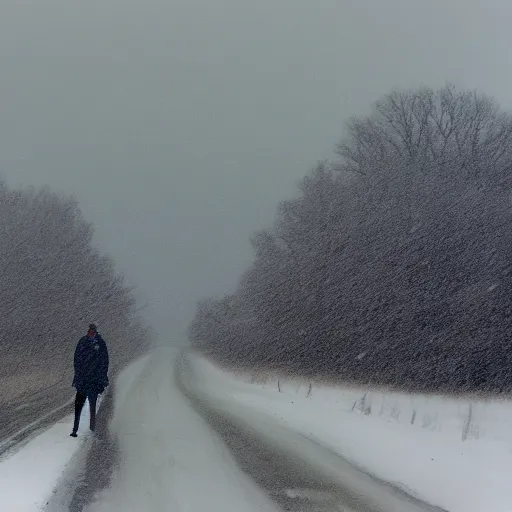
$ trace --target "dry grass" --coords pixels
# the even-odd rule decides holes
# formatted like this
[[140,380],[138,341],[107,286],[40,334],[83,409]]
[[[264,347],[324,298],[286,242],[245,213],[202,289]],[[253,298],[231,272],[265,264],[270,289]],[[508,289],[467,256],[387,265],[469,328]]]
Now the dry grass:
[[48,388],[58,383],[61,379],[59,375],[50,373],[42,370],[33,370],[28,373],[18,373],[11,375],[0,376],[0,405],[4,405],[18,401],[21,397],[29,395]]
[[0,406],[20,402],[23,398],[44,390],[58,383],[64,378],[68,377],[56,363],[49,360],[32,360],[27,358],[21,359],[12,354],[1,354],[4,356],[0,359]]

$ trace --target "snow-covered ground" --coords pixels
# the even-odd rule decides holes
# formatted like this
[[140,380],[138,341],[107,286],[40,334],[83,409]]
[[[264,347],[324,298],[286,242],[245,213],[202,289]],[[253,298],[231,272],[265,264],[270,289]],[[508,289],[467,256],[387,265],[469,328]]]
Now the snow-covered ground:
[[[119,468],[113,476],[111,487],[100,492],[95,501],[86,508],[87,512],[118,512],[165,511],[202,512],[206,511],[270,512],[279,510],[248,477],[240,471],[226,447],[198,414],[193,411],[187,401],[175,387],[173,372],[175,354],[173,350],[162,348],[134,363],[122,372],[117,381],[114,413],[111,425],[112,432],[118,439],[121,458]],[[19,450],[0,461],[0,510],[11,512],[41,512],[66,472],[73,474],[94,439],[88,431],[88,409],[84,407],[81,423],[83,434],[76,439],[69,437],[72,426],[72,415],[67,417],[26,444]],[[56,507],[53,502],[51,512],[67,511],[64,498]]]
[[302,381],[282,380],[272,377],[244,376],[223,371],[202,357],[189,354],[187,363],[193,384],[214,405],[224,404],[234,414],[247,414],[248,410],[256,412],[258,417],[277,420],[283,425],[316,441],[379,478],[394,483],[412,495],[453,512],[512,512],[512,487],[509,482],[512,468],[512,406],[510,402],[460,400],[435,396],[415,396],[397,393],[330,387]]
[[[341,466],[327,454],[332,450],[375,476],[392,482],[422,499],[453,512],[512,512],[512,488],[509,483],[512,464],[512,406],[507,402],[482,402],[338,388],[289,380],[266,379],[237,375],[221,370],[201,357],[188,356],[187,379],[213,406],[220,405],[231,414],[241,415],[256,428],[263,426],[269,436],[304,454],[309,449],[312,463],[326,465],[326,473],[348,479],[353,487],[362,485],[361,477],[340,473]],[[174,352],[168,349],[160,349],[128,367],[118,378],[115,407],[111,428],[119,443],[121,462],[109,488],[102,491],[87,512],[165,510],[202,511],[206,510],[269,511],[278,509],[239,469],[224,445],[175,387],[173,372]],[[93,440],[87,431],[88,411],[85,407],[82,422],[84,434],[77,439],[69,438],[73,416],[67,417],[0,462],[0,509],[19,512],[41,512],[57,484]],[[326,448],[325,456],[319,461],[313,445],[299,439],[303,435]],[[385,510],[401,510],[386,498],[389,502]]]
[[69,415],[24,445],[18,450],[8,454],[0,460],[0,510],[12,512],[40,512],[44,507],[51,496],[58,481],[70,463],[80,447],[86,448],[91,441],[91,436],[88,431],[89,413],[87,403],[82,414],[81,425],[78,438],[69,437],[73,423],[73,415]]
[[124,512],[161,511],[202,512],[206,511],[269,512],[278,510],[247,476],[240,471],[226,447],[200,416],[191,408],[188,402],[176,388],[173,373],[175,353],[172,349],[162,348],[131,365],[119,377],[115,387],[121,391],[117,394],[111,429],[119,441],[120,459],[119,470],[114,473],[111,487],[101,492],[94,503],[87,507],[86,512]]

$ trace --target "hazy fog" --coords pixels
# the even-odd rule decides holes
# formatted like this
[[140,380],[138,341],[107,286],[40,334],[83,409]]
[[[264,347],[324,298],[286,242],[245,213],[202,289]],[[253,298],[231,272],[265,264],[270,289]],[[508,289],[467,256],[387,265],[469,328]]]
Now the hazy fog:
[[148,318],[161,333],[178,340],[188,323],[196,298],[231,290],[251,256],[248,238],[251,231],[271,221],[277,201],[293,193],[296,182],[318,159],[328,156],[341,134],[342,120],[367,108],[371,102],[394,86],[441,85],[447,80],[463,87],[476,87],[495,96],[505,107],[512,107],[510,52],[512,37],[509,27],[512,8],[506,0],[485,2],[473,0],[383,0],[361,1],[327,0],[139,0],[0,0],[0,168],[10,184],[44,184],[76,195],[86,216],[97,225],[98,243],[116,259],[120,267],[139,288],[141,299],[149,301]]

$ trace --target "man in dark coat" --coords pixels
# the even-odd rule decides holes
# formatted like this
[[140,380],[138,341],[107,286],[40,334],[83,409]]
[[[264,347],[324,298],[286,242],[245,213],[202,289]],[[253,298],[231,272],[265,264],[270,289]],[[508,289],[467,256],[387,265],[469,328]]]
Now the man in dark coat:
[[108,385],[108,374],[109,358],[106,344],[98,332],[95,324],[90,324],[87,335],[81,338],[78,343],[75,351],[74,360],[74,368],[75,372],[73,384],[77,391],[75,401],[75,416],[73,429],[71,436],[76,438],[79,425],[81,413],[86,400],[88,398],[90,409],[90,430],[95,431],[96,409],[97,396],[102,393]]

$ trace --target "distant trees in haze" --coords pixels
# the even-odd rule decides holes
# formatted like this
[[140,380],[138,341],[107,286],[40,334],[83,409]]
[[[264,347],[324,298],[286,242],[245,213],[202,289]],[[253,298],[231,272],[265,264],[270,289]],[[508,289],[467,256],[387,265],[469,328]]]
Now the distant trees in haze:
[[339,161],[321,163],[301,182],[299,197],[281,203],[274,228],[253,235],[255,258],[234,295],[218,301],[203,302],[190,328],[191,341],[207,354],[227,364],[264,367],[302,375],[423,391],[511,391],[512,379],[512,117],[488,97],[447,86],[438,90],[427,89],[392,92],[376,103],[370,116],[349,121],[346,138],[338,145]]
[[48,373],[56,373],[66,379],[72,371],[72,359],[76,343],[91,322],[97,322],[106,338],[113,356],[111,361],[114,369],[147,348],[151,334],[137,315],[134,295],[122,276],[116,272],[113,261],[98,251],[92,244],[93,226],[84,220],[75,200],[52,192],[47,189],[12,189],[0,181],[0,317],[2,324],[0,331],[0,376],[17,371],[12,365],[26,369],[36,362],[42,363]]

